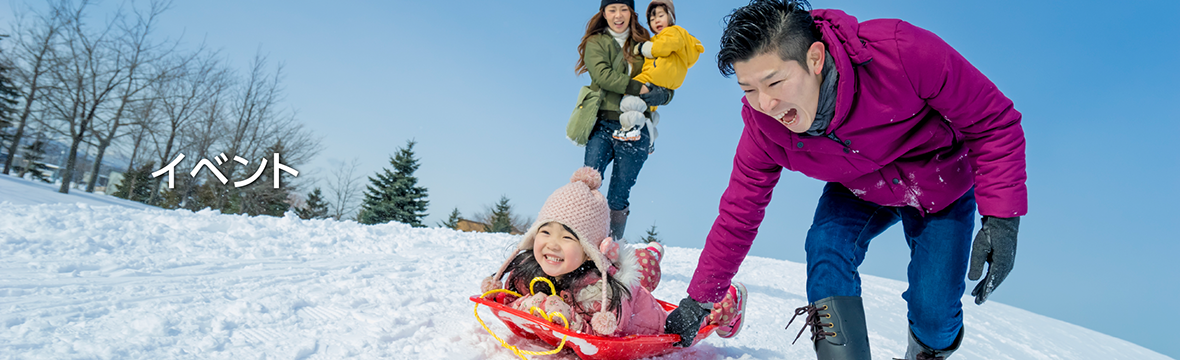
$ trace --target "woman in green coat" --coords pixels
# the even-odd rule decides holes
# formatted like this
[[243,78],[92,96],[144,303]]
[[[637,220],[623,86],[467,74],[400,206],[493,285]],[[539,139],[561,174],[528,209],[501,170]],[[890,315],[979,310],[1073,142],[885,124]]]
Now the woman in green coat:
[[639,24],[637,15],[634,11],[634,1],[602,0],[599,11],[588,22],[586,31],[578,48],[580,58],[575,69],[578,74],[589,73],[591,80],[590,91],[601,91],[601,101],[595,123],[586,142],[584,165],[595,169],[604,175],[606,166],[613,162],[607,197],[610,210],[611,238],[622,239],[629,210],[629,194],[649,153],[651,138],[645,130],[638,139],[633,140],[620,136],[613,136],[621,127],[619,120],[621,100],[625,94],[639,96],[650,106],[665,105],[671,98],[671,90],[650,84],[643,84],[631,78],[641,73],[644,57],[623,49],[630,49],[650,39],[649,32]]

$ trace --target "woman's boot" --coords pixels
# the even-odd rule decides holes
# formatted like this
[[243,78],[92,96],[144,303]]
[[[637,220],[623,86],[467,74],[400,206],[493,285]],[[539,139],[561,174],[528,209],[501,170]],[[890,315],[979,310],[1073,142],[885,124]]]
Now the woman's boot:
[[819,300],[812,304],[796,309],[795,316],[807,314],[804,330],[810,326],[816,354],[819,360],[871,360],[871,355],[869,345],[864,311],[861,297],[845,296],[833,296]]
[[610,210],[610,227],[611,237],[614,241],[619,242],[623,241],[623,235],[628,215],[629,215],[629,207],[619,210]]

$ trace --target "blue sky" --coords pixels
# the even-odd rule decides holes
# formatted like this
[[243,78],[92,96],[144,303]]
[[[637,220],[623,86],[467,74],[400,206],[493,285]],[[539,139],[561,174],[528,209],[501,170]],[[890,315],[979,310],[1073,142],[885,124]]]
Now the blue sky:
[[[999,86],[1023,114],[1027,143],[1030,213],[1022,222],[1016,268],[991,299],[1124,338],[1175,358],[1180,356],[1174,325],[1180,321],[1180,270],[1170,265],[1180,250],[1180,236],[1168,225],[1180,223],[1170,205],[1180,200],[1180,115],[1167,104],[1180,104],[1180,73],[1177,69],[1180,3],[1169,1],[984,1],[813,1],[815,8],[838,8],[861,19],[900,18],[939,34]],[[203,1],[178,1],[164,17],[160,35],[183,38],[189,48],[205,41],[242,72],[257,51],[284,65],[286,105],[323,140],[324,150],[299,176],[327,178],[333,161],[360,160],[362,173],[371,174],[388,165],[389,156],[408,139],[416,139],[420,183],[429,189],[430,225],[442,220],[454,207],[470,216],[507,195],[523,215],[534,216],[547,196],[581,164],[583,151],[564,138],[564,128],[578,88],[590,80],[574,74],[576,46],[598,1],[510,2],[461,1],[439,2],[413,1],[328,3],[307,1]],[[704,43],[706,51],[670,105],[661,108],[660,138],[633,191],[628,234],[633,239],[654,223],[668,245],[701,248],[725,186],[740,129],[740,91],[734,79],[721,77],[714,62],[723,16],[748,1],[678,1],[676,20]],[[789,172],[780,181],[751,255],[804,262],[803,240],[823,183]],[[873,241],[861,272],[904,281],[907,252],[898,226]],[[10,22],[12,4],[0,7],[0,22]]]

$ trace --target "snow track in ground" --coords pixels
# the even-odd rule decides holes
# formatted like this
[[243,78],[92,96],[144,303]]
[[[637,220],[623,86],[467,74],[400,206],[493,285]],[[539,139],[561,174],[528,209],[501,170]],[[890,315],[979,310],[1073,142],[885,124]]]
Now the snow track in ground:
[[[468,296],[477,293],[479,280],[493,272],[519,240],[519,236],[465,233],[444,229],[418,229],[400,224],[368,226],[352,222],[224,215],[210,211],[191,212],[79,204],[20,204],[0,201],[0,352],[0,359],[380,359],[384,358],[513,359],[474,319]],[[965,296],[966,339],[954,359],[1168,359],[1163,355],[1097,332],[993,302],[977,307]],[[806,359],[815,357],[805,337],[790,345],[800,325],[784,330],[794,308],[805,304],[803,264],[750,256],[735,279],[745,283],[749,291],[747,321],[741,334],[733,339],[712,338],[666,359]],[[874,359],[886,359],[904,354],[906,325],[902,283],[865,275],[863,288]],[[683,296],[700,250],[668,246],[657,297],[674,303]],[[501,336],[528,349],[547,350],[542,344],[521,342],[483,308],[480,316]],[[571,358],[568,353],[541,358]]]

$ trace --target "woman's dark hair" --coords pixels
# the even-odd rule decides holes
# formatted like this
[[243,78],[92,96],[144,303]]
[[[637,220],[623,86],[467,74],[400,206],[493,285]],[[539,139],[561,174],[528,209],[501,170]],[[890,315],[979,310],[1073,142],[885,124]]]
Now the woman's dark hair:
[[[584,61],[585,51],[585,47],[590,37],[596,34],[603,33],[607,30],[607,22],[603,15],[603,10],[600,10],[588,21],[585,33],[577,49],[579,56],[575,68],[576,74],[580,75],[589,71]],[[626,62],[630,62],[634,56],[627,49],[636,44],[650,40],[650,35],[648,31],[639,24],[637,14],[633,9],[627,8],[630,12],[630,35],[623,47],[623,54]]]
[[[595,274],[606,279],[612,294],[609,305],[606,309],[611,310],[618,308],[621,304],[623,294],[630,297],[630,293],[626,286],[612,276],[601,274],[596,267],[594,262],[588,259],[578,268],[563,276],[559,280],[547,275],[536,260],[531,249],[519,251],[503,272],[509,276],[505,284],[505,288],[522,294],[529,294],[528,284],[536,277],[543,277],[553,282],[557,289],[549,289],[548,283],[538,282],[535,287],[538,293],[547,293],[551,295],[557,295],[561,291],[569,289],[582,278],[590,274]],[[572,234],[574,233],[570,228],[562,224],[564,228]]]
[[727,77],[734,74],[733,63],[744,61],[775,50],[783,61],[793,60],[798,61],[800,65],[806,66],[806,54],[811,45],[821,38],[810,12],[810,4],[805,0],[753,0],[746,6],[738,8],[725,17],[726,26],[721,38],[721,43],[717,58],[718,66],[721,73]]

